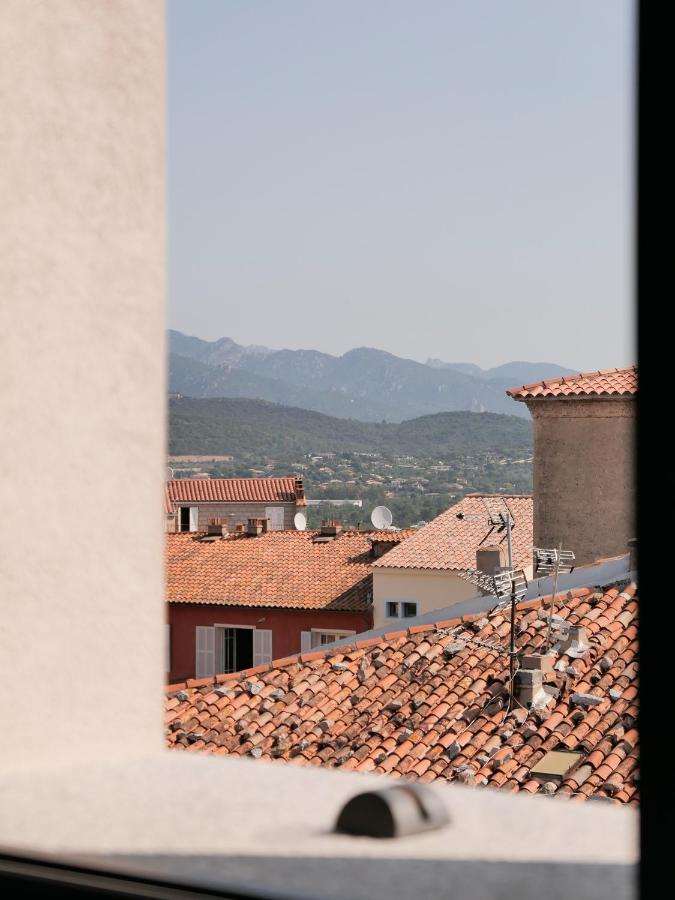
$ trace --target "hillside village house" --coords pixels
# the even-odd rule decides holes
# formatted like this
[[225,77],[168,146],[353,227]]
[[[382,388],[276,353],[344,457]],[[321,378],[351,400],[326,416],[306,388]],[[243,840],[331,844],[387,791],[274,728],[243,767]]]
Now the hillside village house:
[[251,533],[211,535],[204,533],[166,534],[169,681],[237,671],[318,646],[372,628],[372,576],[369,568],[374,559],[411,533],[342,531],[336,522],[315,531],[262,532],[253,527]]
[[218,519],[230,530],[234,531],[237,525],[245,525],[249,518],[268,519],[268,530],[274,531],[294,528],[294,518],[297,513],[304,511],[306,504],[303,479],[297,475],[281,478],[207,478],[173,479],[167,481],[165,493],[166,532],[190,532],[207,531],[209,520]]
[[449,606],[476,596],[478,588],[458,575],[461,570],[478,568],[490,574],[499,566],[506,566],[508,561],[506,528],[490,524],[490,516],[499,512],[511,514],[512,522],[512,557],[515,568],[523,568],[528,579],[532,574],[532,497],[528,495],[476,494],[468,495],[459,503],[444,512],[373,564],[373,612],[375,627]]

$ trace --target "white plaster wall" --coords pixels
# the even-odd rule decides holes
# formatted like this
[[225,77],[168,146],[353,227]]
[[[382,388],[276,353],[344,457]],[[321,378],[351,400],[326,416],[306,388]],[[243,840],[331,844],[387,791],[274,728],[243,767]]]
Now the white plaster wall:
[[164,346],[165,236],[164,157],[164,5],[162,0],[4,0],[0,6],[0,248],[0,420],[4,424],[0,444],[0,681],[11,709],[12,738],[0,742],[0,764],[4,768],[102,755],[116,756],[160,747],[164,636],[162,583],[165,371]]

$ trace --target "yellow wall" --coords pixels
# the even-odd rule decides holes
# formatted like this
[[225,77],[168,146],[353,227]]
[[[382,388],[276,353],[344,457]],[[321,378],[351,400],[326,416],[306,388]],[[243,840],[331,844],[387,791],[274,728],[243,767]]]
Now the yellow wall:
[[373,602],[374,628],[390,623],[400,625],[405,619],[385,619],[385,601],[390,600],[417,602],[417,615],[445,607],[476,596],[479,592],[474,585],[465,581],[452,572],[447,572],[410,569],[373,569]]
[[[481,593],[476,586],[462,579],[451,571],[411,569],[382,569],[374,568],[373,573],[373,605],[374,627],[390,624],[401,625],[406,619],[386,619],[385,614],[385,601],[417,602],[417,615],[446,607],[477,596]],[[532,578],[532,565],[523,569],[528,580]]]

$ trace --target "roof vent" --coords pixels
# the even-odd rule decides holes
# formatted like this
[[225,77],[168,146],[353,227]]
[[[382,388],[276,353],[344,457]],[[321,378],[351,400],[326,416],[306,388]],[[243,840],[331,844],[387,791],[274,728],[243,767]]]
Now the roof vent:
[[507,563],[507,555],[506,550],[502,545],[486,545],[478,548],[476,552],[476,567],[478,571],[490,575],[496,575]]
[[209,518],[207,525],[207,534],[210,536],[223,536],[228,533],[227,522],[221,518]]
[[250,536],[257,536],[266,532],[267,532],[268,520],[263,518],[248,518],[246,533]]
[[322,537],[337,537],[342,531],[343,526],[342,521],[333,519],[322,520],[320,532]]
[[521,670],[533,670],[540,671],[543,676],[553,672],[553,668],[554,658],[552,654],[524,654],[520,660],[520,664]]
[[573,658],[584,658],[590,649],[586,628],[581,626],[574,626],[570,625],[568,630],[559,647],[559,652]]
[[549,693],[544,690],[543,681],[543,672],[541,668],[532,669],[522,668],[516,672],[514,683],[516,700],[523,705],[532,709],[539,709],[545,707],[553,698]]

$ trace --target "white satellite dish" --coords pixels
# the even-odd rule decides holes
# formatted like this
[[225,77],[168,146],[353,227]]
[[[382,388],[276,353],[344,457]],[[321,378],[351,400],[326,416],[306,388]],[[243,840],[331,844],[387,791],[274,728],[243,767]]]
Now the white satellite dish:
[[371,512],[371,522],[376,529],[386,529],[391,526],[393,519],[391,511],[385,506],[378,506]]
[[306,516],[302,513],[297,513],[294,518],[294,524],[297,531],[302,531],[306,530],[307,525],[307,521]]
[[174,477],[174,472],[173,468],[169,467],[167,467],[167,479],[171,481]]

